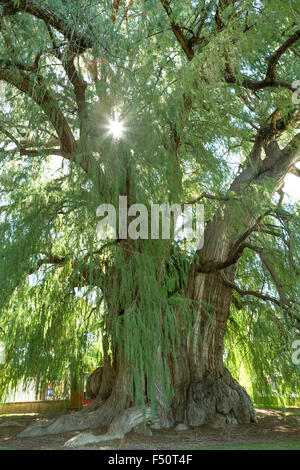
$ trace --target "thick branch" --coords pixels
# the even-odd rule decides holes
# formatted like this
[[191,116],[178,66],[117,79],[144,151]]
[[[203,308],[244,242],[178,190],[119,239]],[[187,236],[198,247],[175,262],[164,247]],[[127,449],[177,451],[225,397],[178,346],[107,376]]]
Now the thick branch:
[[[249,78],[245,76],[243,76],[243,80],[242,78],[241,84],[244,88],[256,91],[269,87],[275,87],[273,88],[281,87],[289,89],[291,91],[296,91],[296,88],[295,88],[288,82],[281,80],[273,80],[271,81],[267,79],[259,80],[254,80]],[[225,81],[230,84],[234,84],[237,83],[237,79],[233,75],[226,73],[225,72],[224,78],[225,76]]]
[[86,49],[92,47],[92,42],[91,38],[75,29],[74,25],[69,24],[52,9],[47,6],[43,6],[32,1],[28,0],[20,0],[17,2],[6,0],[0,0],[0,4],[4,5],[4,11],[3,16],[12,15],[18,12],[28,13],[44,21],[53,27],[67,38],[73,46],[74,51],[81,53]]
[[45,86],[42,81],[41,77],[35,74],[34,78],[30,75],[12,65],[4,65],[0,63],[0,79],[4,80],[28,95],[41,107],[54,127],[60,139],[62,150],[65,156],[70,157],[75,154],[76,145],[75,140],[67,121],[62,113],[56,100],[49,90]]
[[275,284],[279,294],[280,298],[280,306],[284,305],[289,303],[282,286],[280,281],[277,275],[275,270],[271,264],[268,260],[265,254],[264,249],[260,247],[254,246],[248,243],[244,246],[256,252],[259,254],[261,260],[268,270]]
[[[170,19],[171,27],[174,34],[182,48],[184,52],[189,60],[192,60],[194,56],[194,53],[193,49],[191,45],[183,33],[178,23],[174,22],[174,20]],[[160,0],[168,16],[171,17],[172,13],[172,10],[170,6],[170,2],[166,0]]]
[[[280,46],[270,58],[267,67],[266,75],[264,79],[257,81],[244,76],[241,84],[245,88],[255,91],[269,87],[283,87],[293,91],[297,90],[290,83],[283,81],[279,80],[275,80],[276,66],[282,55],[295,43],[300,39],[300,30],[298,30],[282,45]],[[225,79],[227,83],[236,83],[236,78],[230,73],[225,73]]]
[[[296,91],[292,84],[282,80],[275,80],[275,71],[277,63],[283,54],[294,44],[300,39],[300,30],[298,30],[281,46],[277,50],[270,58],[268,64],[265,78],[262,80],[254,80],[242,75],[241,85],[245,88],[255,91],[270,87],[283,87],[288,89],[291,91]],[[180,44],[188,59],[192,60],[194,56],[193,44],[193,40],[191,41],[187,40],[178,24],[171,20],[172,31]],[[224,26],[221,19],[221,12],[225,10],[229,5],[234,4],[237,0],[220,0],[217,9],[215,18],[217,26],[217,30],[221,32]],[[225,81],[230,84],[234,84],[237,83],[237,78],[229,71],[228,66],[224,73]],[[170,2],[166,0],[160,0],[164,7],[169,17],[172,15],[172,10],[170,6]]]
[[300,132],[294,136],[294,137],[286,146],[284,149],[280,150],[277,144],[277,150],[273,156],[269,155],[267,161],[266,161],[268,167],[263,169],[265,170],[257,177],[257,182],[259,182],[266,178],[271,178],[275,181],[277,181],[278,187],[283,185],[286,174],[293,170],[295,165],[299,159],[300,153]]
[[[32,157],[46,155],[58,155],[62,156],[62,152],[60,148],[50,147],[53,145],[53,141],[46,143],[48,142],[42,143],[43,147],[34,149],[33,147],[37,144],[30,141],[18,140],[8,131],[4,127],[0,125],[0,131],[10,139],[10,141],[16,145],[16,147],[13,151],[14,154],[16,150],[22,155],[26,155]],[[1,150],[1,153],[9,154],[12,153],[11,151]]]
[[222,20],[222,14],[223,12],[228,6],[233,5],[235,4],[237,0],[219,0],[215,16],[215,20],[217,28],[218,31],[222,31],[223,27],[224,29],[224,24]]
[[227,286],[233,289],[242,296],[245,296],[250,295],[256,297],[265,301],[269,301],[279,306],[281,305],[280,301],[276,299],[277,298],[262,293],[252,290],[246,290],[242,289],[235,283],[230,281],[226,276],[223,271],[219,271],[222,279]]
[[270,82],[273,82],[275,78],[275,72],[276,66],[282,55],[295,43],[300,39],[300,29],[293,34],[293,35],[288,38],[286,42],[280,46],[270,58],[269,61],[266,74],[266,80]]
[[[72,264],[73,272],[69,279],[71,282],[75,282],[76,286],[80,287],[89,285],[100,286],[103,279],[103,273],[99,265],[86,264],[88,263],[81,261],[72,261],[71,266]],[[28,272],[28,275],[33,274],[40,269],[43,265],[54,265],[63,266],[69,260],[68,256],[64,257],[59,256],[55,255],[49,255],[42,259],[37,262],[36,266],[31,268]],[[79,280],[79,283],[74,281]]]
[[87,84],[81,76],[77,70],[74,64],[74,58],[76,57],[76,53],[72,49],[71,45],[62,53],[56,45],[53,34],[49,25],[50,24],[46,24],[47,29],[49,33],[53,46],[52,52],[54,56],[60,60],[73,87],[74,92],[79,113],[81,113],[85,106],[85,95]]
[[195,204],[199,202],[203,199],[206,199],[220,201],[228,201],[231,199],[227,196],[215,195],[207,193],[202,193],[200,196],[193,200],[186,203],[182,204],[182,208],[185,205],[191,205]]
[[289,173],[290,173],[298,177],[300,177],[300,169],[298,167],[294,166],[294,167],[290,169]]

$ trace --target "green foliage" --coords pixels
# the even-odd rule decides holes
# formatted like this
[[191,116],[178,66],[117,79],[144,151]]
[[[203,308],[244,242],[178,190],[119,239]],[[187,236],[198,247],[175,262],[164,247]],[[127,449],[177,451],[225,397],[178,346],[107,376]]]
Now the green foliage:
[[[0,200],[7,208],[0,215],[0,338],[7,343],[7,363],[0,367],[0,394],[4,394],[8,386],[35,377],[38,385],[46,380],[59,381],[69,368],[72,374],[98,365],[106,354],[113,356],[117,353],[132,370],[131,391],[141,403],[145,396],[141,377],[146,377],[148,398],[155,400],[154,383],[158,375],[164,378],[164,391],[171,396],[167,367],[157,354],[157,349],[172,356],[181,340],[181,331],[188,333],[193,321],[193,310],[183,291],[196,253],[188,253],[183,245],[173,240],[139,241],[134,244],[97,239],[96,210],[101,203],[118,204],[119,195],[128,195],[130,203],[185,203],[209,192],[216,197],[205,199],[205,223],[210,221],[217,212],[221,217],[225,210],[224,197],[234,214],[228,231],[241,233],[245,209],[260,216],[267,210],[278,211],[278,201],[272,196],[274,181],[269,179],[251,189],[245,187],[240,197],[229,191],[232,180],[248,165],[255,130],[265,123],[270,113],[279,108],[289,112],[292,108],[290,91],[282,87],[257,92],[239,91],[244,72],[257,81],[264,76],[269,55],[282,43],[282,36],[297,29],[296,1],[240,1],[236,15],[232,6],[222,11],[223,31],[217,32],[215,2],[172,2],[172,20],[184,25],[189,36],[204,12],[209,11],[201,32],[202,41],[195,45],[194,61],[187,61],[175,37],[161,2],[135,0],[127,13],[124,1],[112,22],[112,2],[38,0],[35,4],[52,8],[72,30],[72,34],[85,35],[94,41],[91,48],[69,52],[67,38],[40,18],[22,12],[3,18],[0,53],[0,165]],[[281,395],[298,383],[297,372],[290,364],[288,347],[295,334],[295,321],[286,317],[281,309],[248,298],[240,311],[233,308],[227,340],[229,368],[238,374],[242,367],[247,380],[258,389],[272,393],[265,376],[280,373],[277,385]],[[281,236],[274,244],[274,236],[259,234],[258,242],[275,265],[288,297],[299,302],[299,256],[299,209],[285,204],[276,218]],[[245,250],[239,266],[238,285],[274,294],[274,281],[254,255]],[[300,69],[291,50],[282,56],[277,71],[278,77],[290,82],[297,78]],[[58,113],[63,115],[78,145],[72,154],[61,150],[56,137],[62,137],[64,124]],[[124,124],[125,134],[118,142],[107,132],[108,122],[117,111]],[[77,84],[72,87],[78,73],[86,83],[86,106],[75,97]],[[23,78],[32,93],[24,93],[1,75],[7,70],[11,81]],[[228,56],[237,81],[229,86],[224,77]],[[292,125],[280,142],[284,145],[295,133]],[[67,71],[68,61],[73,61],[74,69]],[[206,304],[204,309],[209,316],[214,315]]]
[[[298,272],[290,269],[290,265],[298,262],[297,240],[299,235],[299,208],[288,207],[280,210],[280,218],[274,228],[279,235],[275,240],[273,236],[262,230],[270,228],[269,224],[275,221],[273,217],[266,218],[265,223],[260,232],[252,236],[253,243],[263,246],[269,260],[276,261],[276,267],[280,283],[285,287],[285,291],[290,301],[294,303],[294,307],[287,309],[283,309],[276,305],[264,304],[262,300],[253,298],[247,301],[236,293],[241,303],[238,308],[233,305],[231,309],[226,340],[226,361],[227,365],[234,375],[246,388],[257,405],[262,406],[286,405],[290,406],[299,404],[299,366],[293,364],[291,358],[292,344],[297,336],[297,330],[294,319],[299,317]],[[246,287],[258,292],[266,292],[276,295],[276,288],[269,272],[265,270],[257,255],[248,249],[240,264],[237,278],[241,289]],[[286,243],[291,239],[292,243]]]

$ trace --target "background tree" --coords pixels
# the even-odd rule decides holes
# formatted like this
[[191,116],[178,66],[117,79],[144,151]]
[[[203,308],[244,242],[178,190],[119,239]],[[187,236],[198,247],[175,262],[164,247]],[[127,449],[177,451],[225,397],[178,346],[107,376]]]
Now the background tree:
[[[300,140],[296,130],[299,111],[292,98],[297,96],[295,82],[299,75],[299,19],[296,1],[225,1],[173,2],[153,0],[125,2],[27,1],[0,1],[1,27],[0,75],[1,83],[1,240],[1,326],[9,342],[8,361],[1,374],[2,389],[10,380],[38,373],[46,377],[53,368],[58,377],[67,363],[82,364],[82,355],[100,340],[105,368],[102,375],[103,387],[114,377],[111,395],[105,401],[100,393],[92,409],[55,424],[56,431],[110,423],[124,408],[152,406],[157,427],[170,427],[175,421],[197,426],[219,417],[230,422],[255,422],[255,412],[249,396],[224,365],[224,353],[233,370],[234,357],[229,345],[239,335],[247,338],[248,359],[261,378],[266,370],[257,363],[257,352],[271,353],[281,373],[283,363],[290,383],[300,379],[289,358],[289,345],[299,330],[299,268],[298,249],[299,206],[286,204],[282,191],[286,173],[298,174]],[[204,247],[192,254],[182,240],[99,240],[96,231],[96,209],[102,202],[118,206],[119,196],[128,196],[128,204],[205,202]],[[115,139],[110,121],[122,123],[123,133]],[[53,155],[61,158],[62,168],[54,170]],[[231,328],[224,351],[224,339],[228,323]]]

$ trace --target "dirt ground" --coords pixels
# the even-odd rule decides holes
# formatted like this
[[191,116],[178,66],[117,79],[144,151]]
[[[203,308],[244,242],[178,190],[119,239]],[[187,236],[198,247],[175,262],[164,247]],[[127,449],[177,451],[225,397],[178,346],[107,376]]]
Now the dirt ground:
[[[183,431],[177,431],[173,429],[164,431],[154,431],[152,436],[144,437],[133,432],[127,435],[123,441],[117,440],[85,446],[84,449],[92,449],[113,450],[117,449],[128,450],[142,450],[146,449],[157,450],[174,450],[185,449],[189,450],[212,446],[239,445],[262,443],[267,444],[291,441],[299,441],[300,450],[300,409],[288,409],[286,416],[281,410],[267,409],[257,409],[258,423],[253,424],[233,426],[229,429],[213,428],[204,426]],[[63,444],[72,437],[81,432],[77,431],[31,438],[21,438],[17,436],[23,429],[34,422],[51,419],[49,417],[41,416],[15,415],[0,417],[0,446],[17,450],[65,450]],[[106,432],[105,427],[83,431],[99,434]]]

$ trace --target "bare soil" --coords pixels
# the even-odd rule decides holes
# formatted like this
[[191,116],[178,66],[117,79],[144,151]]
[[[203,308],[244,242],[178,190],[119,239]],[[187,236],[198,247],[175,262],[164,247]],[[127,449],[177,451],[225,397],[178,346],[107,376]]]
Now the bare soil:
[[[238,425],[217,429],[206,426],[180,431],[173,429],[161,431],[153,431],[153,435],[146,437],[133,432],[129,434],[122,440],[115,440],[97,444],[87,445],[83,448],[93,450],[97,449],[108,450],[122,449],[127,450],[175,450],[184,449],[188,450],[219,446],[254,444],[260,443],[269,444],[291,441],[299,441],[300,450],[300,409],[288,409],[288,414],[284,414],[281,410],[269,409],[257,409],[258,423],[246,425]],[[81,432],[77,431],[31,438],[21,438],[17,436],[24,428],[40,420],[48,420],[54,417],[19,415],[0,417],[0,447],[18,450],[66,450],[62,445],[70,438]],[[99,428],[83,431],[95,434],[106,433],[106,428]],[[1,426],[5,422],[5,427]]]

